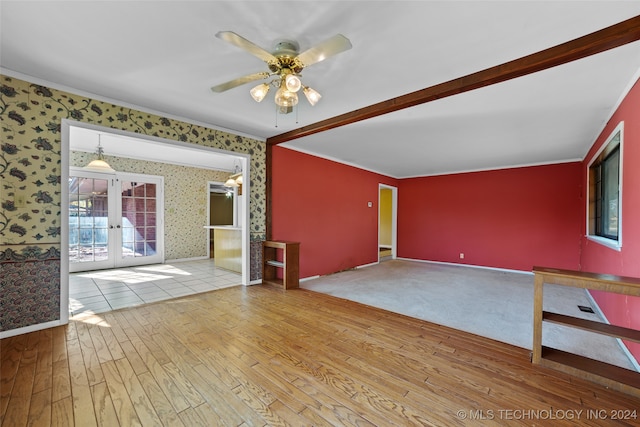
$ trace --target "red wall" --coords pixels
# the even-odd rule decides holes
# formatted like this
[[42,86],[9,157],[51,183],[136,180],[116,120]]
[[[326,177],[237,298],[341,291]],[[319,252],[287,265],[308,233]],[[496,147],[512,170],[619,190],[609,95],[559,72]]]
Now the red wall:
[[[637,81],[595,143],[586,158],[582,168],[582,176],[586,190],[588,164],[600,147],[604,144],[611,133],[620,122],[624,121],[623,141],[622,188],[622,247],[620,252],[589,240],[584,237],[581,261],[583,270],[587,271],[635,277],[640,277],[640,115],[640,88]],[[592,295],[607,318],[613,324],[640,330],[640,298],[593,291]],[[640,344],[627,342],[627,346],[637,359],[640,360]],[[582,207],[582,220],[583,234],[586,227],[587,205]]]
[[[301,277],[328,274],[377,261],[377,217],[378,183],[398,186],[398,257],[530,271],[534,265],[640,277],[640,119],[640,88],[636,84],[621,104],[583,162],[398,180],[283,148],[273,147],[273,200],[272,225],[273,239],[301,241]],[[587,167],[589,161],[617,125],[624,119],[623,152],[622,251],[617,251],[585,239]],[[610,323],[640,330],[640,298],[593,292],[594,298]],[[640,359],[640,344],[626,343],[636,359]],[[372,208],[367,207],[368,200],[374,203]]]
[[[300,241],[300,278],[332,273],[378,261],[378,183],[397,186],[397,181],[391,178],[281,147],[274,147],[272,158],[272,239]],[[373,202],[371,209],[366,205],[369,201]]]
[[[581,163],[563,164],[417,178],[402,180],[399,192],[398,253],[400,257],[529,271],[536,265],[559,268],[579,269],[581,189]],[[464,253],[464,259],[460,259],[460,253]]]

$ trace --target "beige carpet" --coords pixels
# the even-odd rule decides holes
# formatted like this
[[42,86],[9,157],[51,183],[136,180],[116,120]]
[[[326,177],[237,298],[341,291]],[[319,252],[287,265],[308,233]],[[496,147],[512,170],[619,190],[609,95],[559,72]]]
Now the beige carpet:
[[[342,272],[302,282],[300,286],[305,289],[328,294],[469,332],[528,349],[532,349],[533,311],[533,275],[522,273],[470,267],[402,260],[389,260],[376,265]],[[615,338],[552,324],[543,324],[543,345],[567,351],[630,369],[636,369]],[[588,319],[602,321],[599,315],[581,312],[577,306],[592,306],[585,290],[554,285],[544,285],[544,310]]]

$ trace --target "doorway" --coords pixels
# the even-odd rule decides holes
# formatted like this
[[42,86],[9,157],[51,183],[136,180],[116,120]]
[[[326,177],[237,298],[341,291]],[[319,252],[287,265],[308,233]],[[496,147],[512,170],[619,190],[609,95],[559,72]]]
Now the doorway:
[[[131,161],[155,162],[227,173],[232,173],[239,163],[244,183],[243,188],[243,197],[238,198],[239,224],[249,224],[249,203],[251,191],[249,176],[250,155],[147,135],[89,124],[63,118],[61,125],[61,177],[63,184],[61,197],[62,201],[68,201],[70,196],[68,181],[74,176],[70,167],[71,151],[91,153],[95,153],[100,142],[107,156],[119,157]],[[69,296],[71,264],[69,246],[70,241],[69,204],[62,205],[60,257],[61,255],[60,281],[61,321],[66,324],[69,318]],[[150,241],[136,241],[135,236],[126,243],[138,243],[138,248],[142,247],[145,252],[136,252],[148,256],[153,252],[162,256],[167,240],[158,229],[153,230],[146,228],[144,238]],[[250,234],[247,225],[241,229],[241,257],[242,271],[239,282],[235,273],[233,278],[228,278],[227,283],[249,285]],[[200,259],[207,255],[205,248],[205,253],[194,258],[184,257],[175,257],[169,261],[200,262],[209,263],[213,260]],[[206,241],[207,230],[202,228],[206,223],[205,219],[192,226],[202,231],[203,249]],[[92,225],[91,233],[92,247],[90,251],[98,253],[100,248],[100,236],[97,245],[93,244],[96,231]],[[131,183],[146,182],[139,177],[122,179]],[[125,242],[126,237],[117,237],[111,238],[107,235],[104,244],[120,239]],[[165,205],[163,210],[174,214],[180,205],[176,209]],[[156,238],[155,249],[151,243],[153,232],[162,237]],[[210,275],[209,267],[199,267],[205,276]],[[135,268],[146,271],[156,263],[151,263],[144,266]],[[106,266],[101,268],[100,274],[118,269],[105,270]],[[113,188],[114,195],[126,190]],[[106,177],[98,175],[89,178],[100,180]],[[175,204],[181,200],[178,196],[171,200]],[[79,205],[75,214],[79,216],[82,209]],[[158,238],[164,238],[164,243],[158,242]],[[167,263],[166,259],[161,259],[160,263]],[[145,227],[150,227],[145,218]],[[142,231],[131,227],[134,232]],[[102,218],[104,214],[93,215]],[[108,220],[106,229],[110,230]],[[145,189],[145,198],[149,196]],[[202,289],[191,289],[196,292]],[[159,264],[163,268],[168,265]],[[144,212],[145,216],[151,212]]]
[[396,248],[397,244],[397,188],[389,185],[379,184],[379,196],[378,205],[379,209],[378,216],[378,247],[379,261],[397,258],[397,252]]
[[[209,182],[207,187],[208,199],[208,217],[210,226],[226,226],[241,227],[239,223],[241,219],[238,211],[241,206],[241,200],[239,196],[237,187],[227,187],[221,182]],[[210,229],[208,235],[209,258],[214,258],[215,251],[214,230]]]
[[69,213],[68,218],[69,240],[68,251],[70,272],[77,272],[164,262],[163,177],[128,173],[105,174],[71,167],[69,171]]

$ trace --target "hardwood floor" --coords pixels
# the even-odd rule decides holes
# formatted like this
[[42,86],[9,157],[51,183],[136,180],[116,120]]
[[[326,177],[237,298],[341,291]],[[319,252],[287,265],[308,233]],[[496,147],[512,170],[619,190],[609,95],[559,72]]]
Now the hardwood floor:
[[276,286],[234,287],[73,320],[69,325],[0,340],[1,359],[0,398],[0,424],[5,427],[30,425],[99,426],[269,426],[530,425],[638,425],[640,400],[567,375],[532,365],[526,350],[393,313],[301,289],[284,291]]

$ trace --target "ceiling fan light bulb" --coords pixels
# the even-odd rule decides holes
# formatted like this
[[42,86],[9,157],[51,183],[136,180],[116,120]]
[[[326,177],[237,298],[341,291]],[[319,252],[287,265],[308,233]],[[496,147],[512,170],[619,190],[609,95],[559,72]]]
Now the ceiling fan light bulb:
[[288,91],[294,92],[298,92],[302,86],[300,78],[292,74],[288,74],[285,79],[285,85]]
[[320,93],[319,93],[313,89],[308,87],[303,87],[303,92],[307,99],[309,103],[313,106],[317,105],[316,104],[320,99],[322,97]]
[[288,108],[297,105],[298,101],[298,97],[296,93],[290,91],[283,87],[280,87],[276,93],[275,98],[275,103],[280,107]]
[[250,90],[250,93],[253,98],[256,102],[261,102],[266,96],[269,91],[270,87],[267,83],[263,83],[256,86]]

